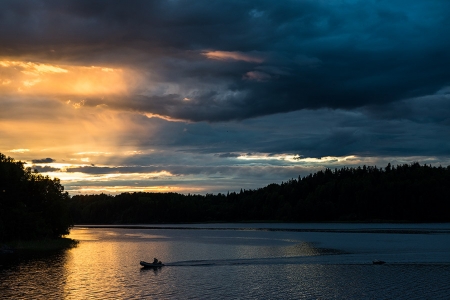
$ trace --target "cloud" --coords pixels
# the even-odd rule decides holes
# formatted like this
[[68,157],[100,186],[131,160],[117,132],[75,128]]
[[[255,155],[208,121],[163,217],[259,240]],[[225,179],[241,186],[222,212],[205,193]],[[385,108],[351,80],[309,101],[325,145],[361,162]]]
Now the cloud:
[[36,159],[32,160],[32,163],[50,163],[55,162],[55,160],[51,158],[46,158],[42,159]]
[[258,71],[252,71],[248,72],[242,77],[249,80],[254,80],[256,81],[263,82],[267,81],[271,79],[271,76],[268,74],[264,72]]
[[272,0],[186,1],[74,1],[36,0],[22,2],[7,0],[0,3],[0,51],[0,146],[18,159],[51,166],[37,167],[47,174],[58,176],[74,190],[87,186],[126,186],[132,190],[137,186],[167,191],[172,186],[181,191],[225,191],[230,185],[261,186],[329,166],[399,163],[417,160],[438,164],[447,164],[450,145],[445,137],[449,136],[450,35],[450,2],[437,0],[423,1],[386,1],[364,0],[346,1],[286,0],[282,5]]
[[34,169],[41,173],[54,172],[59,172],[60,170],[60,168],[57,168],[49,166],[34,166],[33,164],[32,169]]
[[30,151],[29,149],[12,149],[7,152],[16,153],[24,153]]
[[225,60],[232,60],[243,61],[253,63],[262,63],[265,59],[260,55],[256,53],[248,53],[250,54],[240,52],[238,51],[206,51],[202,53],[203,55],[210,59]]
[[[51,72],[84,66],[96,65],[100,68],[121,68],[134,70],[136,76],[121,89],[126,95],[118,102],[114,99],[116,109],[131,110],[137,109],[145,113],[192,121],[219,121],[248,118],[282,112],[322,108],[345,109],[395,102],[431,94],[448,85],[450,56],[447,50],[450,45],[447,36],[450,23],[444,12],[450,10],[450,4],[444,1],[414,1],[411,5],[401,1],[380,2],[376,1],[333,2],[309,1],[287,1],[281,6],[271,1],[225,1],[188,3],[183,1],[166,1],[136,2],[124,4],[119,1],[71,1],[64,3],[40,0],[25,4],[8,1],[1,2],[0,26],[11,30],[0,32],[0,56],[12,57],[18,66],[27,65],[39,67],[42,72]],[[104,95],[108,91],[91,76],[88,80],[67,90],[68,96],[88,85],[90,91]],[[45,83],[37,78],[24,81],[26,88],[37,87]],[[183,105],[174,104],[174,99],[194,99]],[[277,77],[268,69],[283,70],[283,76]],[[56,66],[44,62],[52,60],[60,63]],[[108,81],[110,88],[119,86]]]
[[118,69],[90,66],[81,66],[57,65],[38,63],[27,61],[20,61],[0,60],[0,70],[4,76],[3,83],[0,87],[0,91],[5,95],[17,94],[22,95],[41,95],[50,96],[61,95],[65,98],[70,98],[75,96],[98,95],[123,94],[126,90],[126,81],[124,77],[133,78],[132,72],[127,72],[125,75],[122,69]]
[[219,157],[224,158],[235,158],[240,156],[240,154],[234,153],[221,153],[219,154],[215,154]]
[[406,99],[383,106],[369,106],[365,108],[366,112],[372,116],[384,119],[393,120],[393,119],[408,120],[420,124],[429,124],[436,123],[445,126],[450,124],[450,94],[443,92],[445,88],[435,94],[414,98]]

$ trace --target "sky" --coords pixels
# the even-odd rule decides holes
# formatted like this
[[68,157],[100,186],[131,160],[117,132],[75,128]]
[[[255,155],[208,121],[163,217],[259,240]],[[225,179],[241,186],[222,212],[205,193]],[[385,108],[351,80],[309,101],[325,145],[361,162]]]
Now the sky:
[[0,152],[21,161],[45,175],[59,178],[70,195],[133,192],[174,192],[186,194],[224,193],[263,187],[271,183],[279,183],[327,168],[356,167],[365,165],[380,166],[415,163],[448,166],[450,162],[450,0],[254,0],[160,0],[146,1],[84,0],[70,1],[48,0],[1,0],[0,5]]

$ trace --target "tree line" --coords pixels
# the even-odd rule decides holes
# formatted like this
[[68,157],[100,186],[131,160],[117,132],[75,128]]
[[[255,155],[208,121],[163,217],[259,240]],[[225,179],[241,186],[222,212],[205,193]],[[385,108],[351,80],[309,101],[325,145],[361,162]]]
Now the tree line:
[[0,153],[0,242],[15,240],[25,240],[49,238],[57,238],[69,233],[69,230],[72,224],[72,220],[68,213],[69,196],[60,183],[59,178],[51,179],[47,176],[43,176],[36,171],[30,168],[25,168],[23,162],[17,161]]
[[68,199],[70,214],[75,224],[117,224],[152,223],[205,222],[274,221],[298,222],[349,221],[450,222],[450,167],[435,167],[413,163],[381,168],[366,166],[354,168],[326,169],[307,176],[253,190],[243,190],[226,194],[186,195],[175,193],[123,193],[115,196],[103,194],[91,195],[77,195]]
[[414,163],[380,168],[368,166],[354,168],[326,169],[303,177],[253,190],[242,190],[225,194],[187,195],[175,193],[123,193],[115,196],[104,194],[69,196],[57,178],[51,179],[30,168],[25,168],[23,162],[17,161],[0,153],[0,242],[21,239],[36,239],[60,237],[68,233],[72,224],[126,224],[151,223],[218,222],[265,221],[299,222],[352,221],[450,222],[450,167],[436,167]]

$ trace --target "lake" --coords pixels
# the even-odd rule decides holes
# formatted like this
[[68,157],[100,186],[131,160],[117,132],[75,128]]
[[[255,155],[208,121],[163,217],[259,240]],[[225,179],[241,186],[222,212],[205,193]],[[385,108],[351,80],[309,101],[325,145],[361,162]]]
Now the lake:
[[[68,237],[81,241],[78,247],[57,253],[25,256],[3,255],[0,261],[0,298],[23,299],[450,299],[450,224],[270,224],[243,224],[143,225],[124,228],[119,226],[110,228],[74,227]],[[167,265],[159,269],[143,269],[139,264],[139,260],[152,261],[155,256]],[[374,259],[386,261],[385,265],[372,265]]]

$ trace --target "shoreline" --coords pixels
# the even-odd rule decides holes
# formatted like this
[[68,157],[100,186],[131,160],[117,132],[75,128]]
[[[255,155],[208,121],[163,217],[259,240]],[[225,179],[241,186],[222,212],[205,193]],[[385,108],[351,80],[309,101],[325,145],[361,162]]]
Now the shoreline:
[[[450,234],[450,223],[426,223],[427,224],[446,224],[448,228],[381,228],[377,227],[367,228],[316,228],[308,226],[302,228],[296,227],[274,227],[262,226],[269,224],[273,225],[275,223],[192,223],[190,224],[105,224],[82,224],[74,225],[74,228],[95,228],[99,229],[103,228],[126,229],[170,230],[240,230],[267,231],[290,232],[312,232],[335,233],[363,233],[386,234]],[[276,223],[282,225],[287,225],[291,224],[300,225],[310,225],[319,224],[334,225],[338,224],[345,225],[345,224],[352,225],[358,224],[365,225],[373,225],[373,223]],[[384,224],[399,225],[423,224],[425,223],[382,223]],[[243,226],[226,226],[231,224]],[[259,226],[245,226],[251,224]],[[379,222],[374,225],[381,225]]]
[[70,238],[64,237],[63,238],[51,239],[27,240],[15,240],[7,242],[0,243],[0,254],[4,255],[28,252],[47,252],[63,250],[72,248],[78,245],[79,241]]

